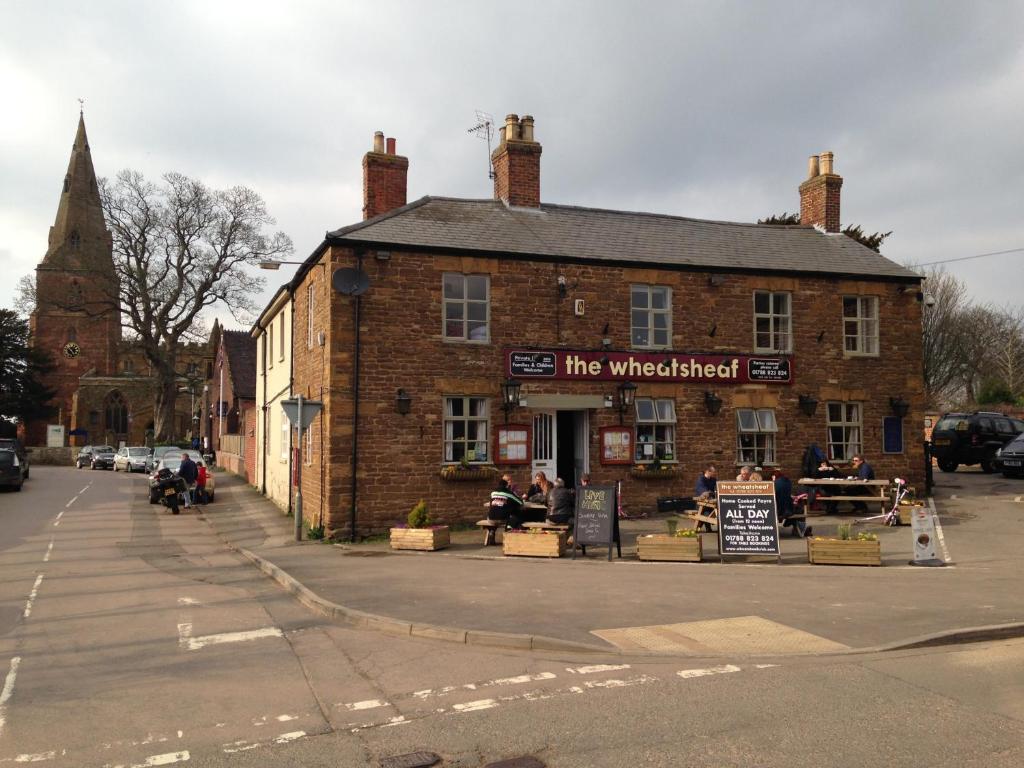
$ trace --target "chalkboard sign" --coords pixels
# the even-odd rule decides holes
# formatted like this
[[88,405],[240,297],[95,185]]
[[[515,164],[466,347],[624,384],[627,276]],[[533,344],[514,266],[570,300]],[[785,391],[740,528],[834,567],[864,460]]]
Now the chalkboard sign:
[[781,556],[774,484],[770,481],[738,482],[719,482],[717,487],[718,507],[719,549],[721,556],[734,555],[766,555]]
[[621,548],[617,512],[617,494],[615,485],[596,485],[576,486],[574,541],[573,548],[573,558],[575,558],[577,546],[585,547],[590,545],[605,546],[609,548],[608,556],[609,562],[612,558],[611,547],[617,543],[619,557],[621,557]]

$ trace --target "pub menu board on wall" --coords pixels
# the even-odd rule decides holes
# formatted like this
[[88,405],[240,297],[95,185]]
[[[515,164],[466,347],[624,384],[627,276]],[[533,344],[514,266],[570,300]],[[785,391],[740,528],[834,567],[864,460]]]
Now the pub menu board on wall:
[[576,486],[574,539],[573,548],[573,559],[575,559],[577,546],[584,547],[590,545],[608,547],[608,561],[612,560],[612,545],[617,545],[618,555],[621,559],[621,548],[617,512],[617,485],[592,485]]
[[496,448],[495,452],[496,462],[502,464],[529,464],[530,428],[525,425],[515,425],[509,424],[496,426]]
[[730,555],[761,555],[781,557],[774,483],[770,481],[738,482],[719,482],[717,487],[718,505],[719,550],[722,557]]
[[633,430],[629,427],[613,426],[600,428],[600,434],[601,456],[600,460],[602,465],[633,464]]

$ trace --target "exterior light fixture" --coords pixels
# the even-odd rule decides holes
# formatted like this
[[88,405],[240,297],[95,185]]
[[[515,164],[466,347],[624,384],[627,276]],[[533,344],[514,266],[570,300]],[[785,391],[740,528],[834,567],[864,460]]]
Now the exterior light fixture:
[[402,415],[406,415],[410,412],[412,399],[410,395],[403,389],[399,387],[396,397],[396,412]]
[[906,417],[909,411],[910,404],[900,396],[895,397],[890,397],[890,404],[893,413],[897,418],[902,419]]
[[809,417],[814,416],[819,401],[810,394],[800,394],[798,404],[802,413]]
[[557,278],[558,292],[559,298],[565,298],[567,295],[567,284],[566,279],[564,275],[559,275]]
[[617,405],[620,415],[620,424],[622,424],[625,411],[634,406],[636,392],[638,388],[636,384],[629,381],[625,381],[617,388]]
[[508,378],[501,384],[502,400],[502,409],[504,410],[506,423],[508,423],[509,415],[519,404],[522,382],[513,378]]
[[720,411],[723,403],[722,399],[713,392],[709,391],[704,391],[704,402],[707,412],[712,416],[717,415]]

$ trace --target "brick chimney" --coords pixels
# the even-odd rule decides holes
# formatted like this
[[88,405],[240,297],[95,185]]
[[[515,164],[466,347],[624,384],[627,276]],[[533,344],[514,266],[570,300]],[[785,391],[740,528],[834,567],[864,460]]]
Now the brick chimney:
[[494,197],[510,206],[538,208],[540,204],[540,158],[543,147],[533,139],[534,117],[525,114],[521,119],[516,114],[510,114],[506,116],[506,125],[499,130],[499,145],[491,155],[494,173]]
[[396,155],[396,140],[392,138],[385,139],[383,132],[377,131],[374,136],[373,149],[365,155],[362,162],[364,199],[363,216],[365,220],[405,205],[407,201],[407,186],[408,158]]
[[819,225],[829,232],[836,233],[840,232],[840,192],[843,181],[842,177],[833,172],[833,152],[825,152],[820,155],[814,155],[809,158],[809,170],[808,179],[800,185],[800,224],[805,225]]

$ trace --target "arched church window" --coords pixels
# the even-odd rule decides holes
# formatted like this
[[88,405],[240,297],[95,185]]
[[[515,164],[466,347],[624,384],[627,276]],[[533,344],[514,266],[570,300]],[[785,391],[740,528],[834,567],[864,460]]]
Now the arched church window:
[[120,392],[114,390],[107,395],[104,408],[105,414],[105,424],[106,430],[119,434],[127,433],[128,429],[128,409],[123,397]]
[[70,175],[66,175],[64,178],[63,187],[63,192],[65,193],[69,192],[70,188]]
[[73,250],[78,250],[80,246],[81,240],[80,234],[77,230],[73,230],[70,235],[68,240],[70,248]]

